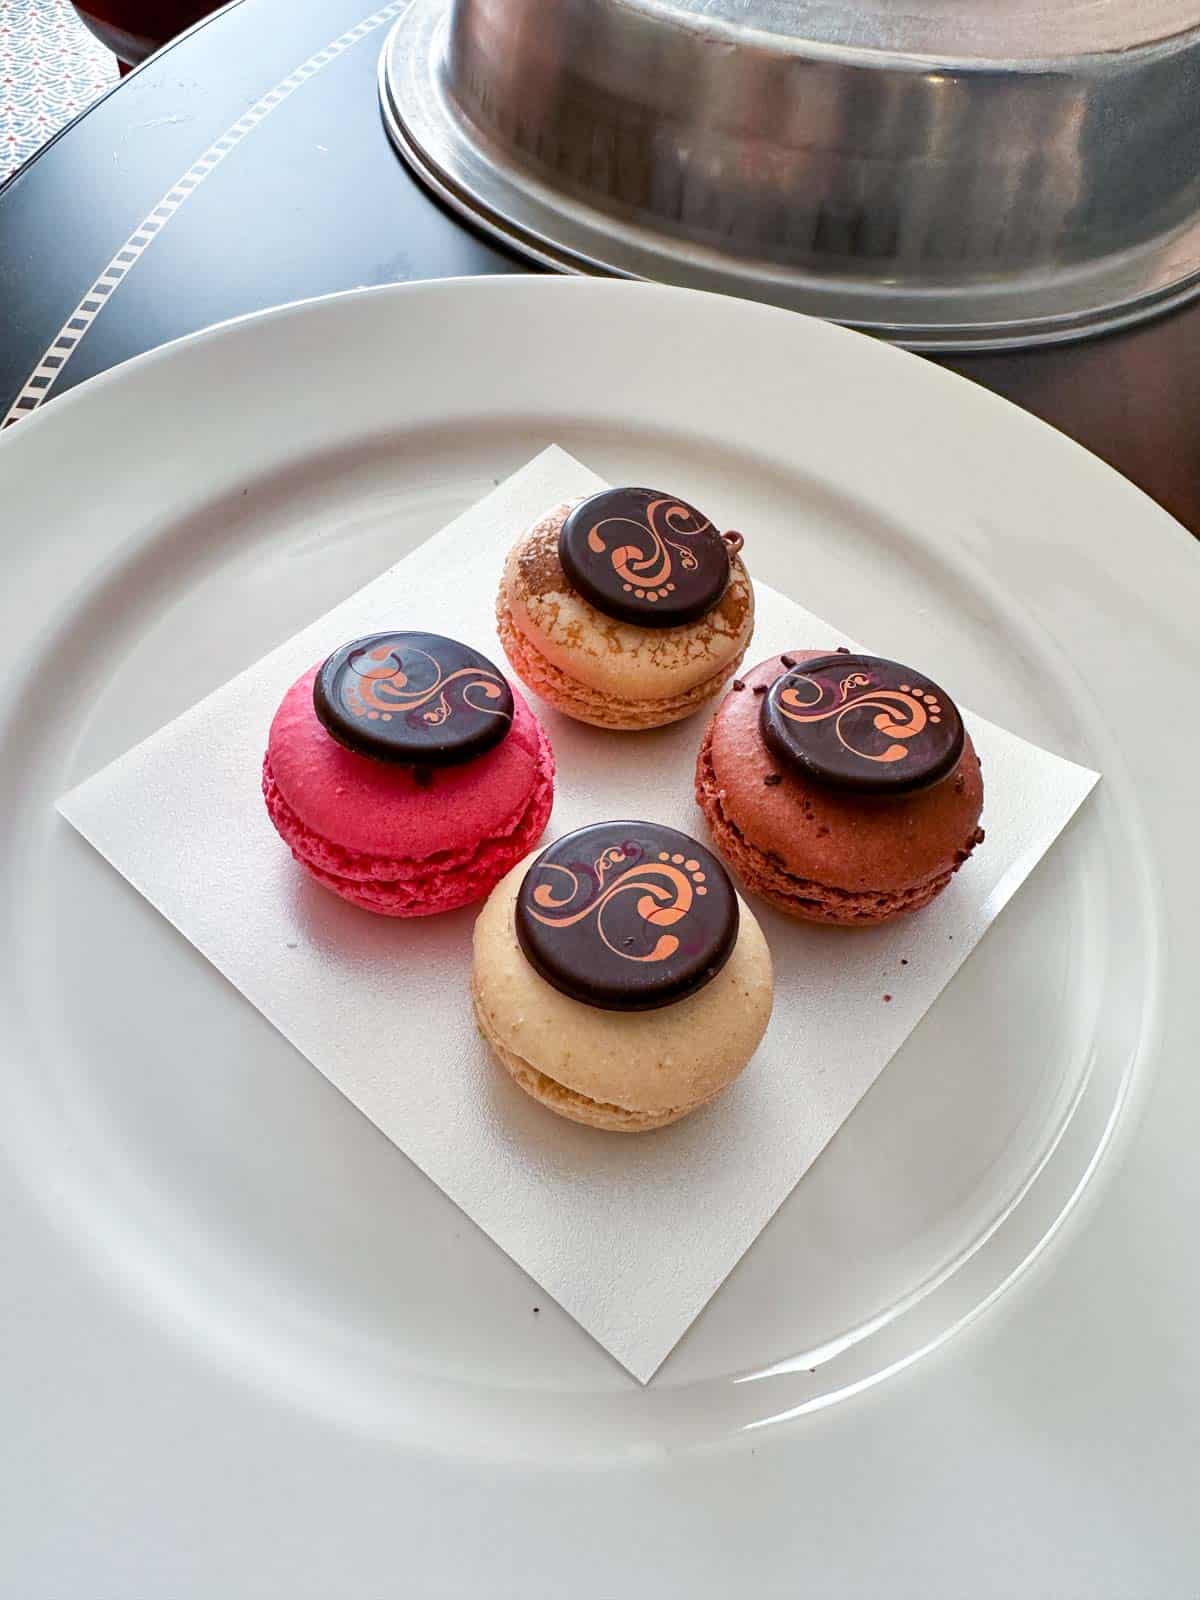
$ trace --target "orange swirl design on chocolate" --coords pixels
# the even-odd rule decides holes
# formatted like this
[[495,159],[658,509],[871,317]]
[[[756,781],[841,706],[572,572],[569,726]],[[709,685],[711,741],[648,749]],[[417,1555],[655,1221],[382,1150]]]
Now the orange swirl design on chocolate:
[[[604,516],[589,529],[586,544],[597,555],[608,554],[613,568],[626,590],[649,599],[665,598],[676,586],[670,581],[675,571],[675,560],[682,572],[694,572],[698,566],[696,555],[683,541],[712,531],[713,523],[691,508],[669,497],[660,497],[648,501],[644,522],[628,516]],[[607,532],[615,525],[634,530],[638,542],[629,542],[629,534]],[[615,537],[626,541],[609,550],[608,540]]]
[[689,915],[697,897],[706,895],[705,875],[695,860],[676,859],[662,851],[657,861],[637,861],[606,884],[609,874],[629,859],[628,853],[618,846],[608,848],[591,864],[596,891],[587,903],[573,911],[568,909],[577,898],[585,881],[577,870],[551,862],[541,862],[538,871],[557,874],[567,882],[557,894],[554,885],[544,881],[533,887],[534,919],[549,928],[569,928],[594,916],[596,932],[607,949],[623,960],[652,964],[669,958],[680,948],[680,939],[673,933],[661,932],[649,954],[636,955],[612,942],[605,927],[605,915],[616,898],[637,893],[636,914],[653,929],[676,927]]
[[[455,713],[446,691],[457,682],[462,683],[458,694],[468,708],[487,715],[506,716],[504,711],[471,697],[475,691],[486,700],[498,701],[504,695],[504,683],[498,674],[478,668],[461,668],[447,676],[438,658],[413,646],[407,653],[428,663],[433,672],[433,683],[417,688],[409,689],[409,674],[400,655],[391,647],[381,646],[351,658],[349,665],[354,677],[347,680],[342,700],[354,716],[389,721],[398,713],[409,715],[434,702],[418,719],[430,728],[442,725]],[[359,665],[365,658],[370,664],[364,668]]]
[[[870,688],[870,678],[862,672],[850,672],[837,685],[835,703],[827,705],[827,687],[799,670],[792,671],[789,686],[778,694],[779,713],[793,723],[810,724],[832,719],[838,741],[848,753],[866,761],[888,764],[903,760],[910,754],[910,745],[930,724],[940,724],[942,707],[934,693],[902,683],[898,689]],[[851,738],[843,723],[856,712],[875,710],[871,725],[885,737],[896,741],[877,754],[864,749]],[[805,684],[816,694],[814,699],[801,698],[799,684]]]

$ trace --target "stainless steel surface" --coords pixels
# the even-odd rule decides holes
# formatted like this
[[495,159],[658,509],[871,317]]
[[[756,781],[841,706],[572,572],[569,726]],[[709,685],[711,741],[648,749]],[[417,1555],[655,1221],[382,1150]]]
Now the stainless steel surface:
[[876,331],[915,348],[973,349],[1056,341],[1127,324],[1178,303],[1200,290],[1200,0],[1075,0],[1058,8],[1016,0],[981,11],[982,0],[924,0],[900,13],[890,0],[813,4],[783,0],[445,0],[418,0],[390,38],[381,66],[381,97],[390,132],[415,169],[453,206],[534,257],[558,268],[653,278],[775,302]]

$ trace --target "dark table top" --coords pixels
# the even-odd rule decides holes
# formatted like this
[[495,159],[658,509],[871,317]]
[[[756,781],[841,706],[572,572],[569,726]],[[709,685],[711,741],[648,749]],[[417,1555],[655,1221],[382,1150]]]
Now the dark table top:
[[[13,423],[42,401],[138,352],[236,314],[349,287],[436,277],[533,270],[439,208],[396,157],[382,125],[376,94],[376,63],[389,27],[407,8],[404,0],[367,12],[365,0],[236,0],[145,62],[0,186],[0,418]],[[943,358],[948,365],[1049,421],[1124,472],[1195,532],[1200,533],[1200,306],[1199,302],[1134,330],[1044,350]]]

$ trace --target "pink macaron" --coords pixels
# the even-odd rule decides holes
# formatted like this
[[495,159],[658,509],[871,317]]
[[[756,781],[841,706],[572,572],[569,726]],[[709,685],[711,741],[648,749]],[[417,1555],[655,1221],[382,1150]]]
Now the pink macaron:
[[287,692],[271,724],[261,782],[270,818],[298,862],[318,881],[355,905],[386,916],[418,916],[447,911],[483,898],[536,843],[548,821],[553,801],[554,758],[550,742],[526,703],[484,655],[456,641],[428,633],[390,632],[351,642],[303,675]]

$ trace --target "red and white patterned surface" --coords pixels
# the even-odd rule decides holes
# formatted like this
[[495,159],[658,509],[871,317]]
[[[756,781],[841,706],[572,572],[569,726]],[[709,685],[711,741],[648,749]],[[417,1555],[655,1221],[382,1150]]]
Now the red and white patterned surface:
[[115,80],[117,74],[116,60],[82,25],[68,0],[0,0],[0,181]]

